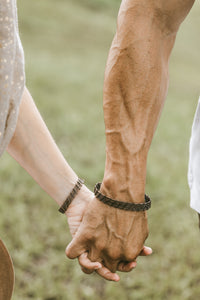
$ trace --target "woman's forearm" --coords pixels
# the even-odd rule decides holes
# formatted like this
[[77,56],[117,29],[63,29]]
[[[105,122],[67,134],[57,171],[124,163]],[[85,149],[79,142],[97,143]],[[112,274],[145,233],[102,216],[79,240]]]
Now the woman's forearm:
[[7,150],[9,153],[35,180],[59,205],[61,205],[76,183],[78,177],[65,160],[63,156],[55,143],[35,105],[31,96],[27,89],[25,89],[22,99],[16,130]]

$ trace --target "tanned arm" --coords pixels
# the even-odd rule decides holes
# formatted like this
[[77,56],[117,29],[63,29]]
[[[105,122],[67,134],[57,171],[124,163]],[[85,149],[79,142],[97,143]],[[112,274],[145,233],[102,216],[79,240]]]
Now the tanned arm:
[[106,164],[104,177],[101,191],[114,199],[136,203],[144,202],[147,154],[162,110],[168,87],[168,67],[169,57],[174,44],[176,35],[180,22],[187,13],[194,1],[136,1],[131,0],[122,2],[118,18],[118,29],[112,44],[109,55],[105,73],[104,94],[104,115],[106,131]]
[[[106,163],[101,192],[107,196],[117,200],[135,203],[144,202],[147,155],[162,110],[168,87],[168,63],[179,26],[188,13],[195,0],[154,0],[150,1],[144,0],[122,0],[118,18],[117,31],[110,50],[105,73],[104,92],[103,104],[106,134]],[[98,259],[113,272],[126,269],[130,271],[130,265],[121,262],[132,262],[141,252],[145,241],[148,235],[147,214],[143,212],[129,212],[113,208],[106,205],[95,198],[90,204],[81,226],[73,241],[68,247],[66,253],[70,258],[74,258],[87,249],[91,260],[95,261]]]

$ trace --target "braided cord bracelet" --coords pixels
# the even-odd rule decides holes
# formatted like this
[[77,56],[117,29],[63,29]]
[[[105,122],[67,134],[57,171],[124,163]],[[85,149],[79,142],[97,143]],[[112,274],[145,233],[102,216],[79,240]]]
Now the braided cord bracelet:
[[82,186],[84,182],[85,181],[79,178],[77,182],[72,190],[69,195],[61,206],[58,211],[62,213],[63,214],[65,213],[72,201],[78,193]]
[[138,211],[136,212],[148,210],[151,206],[151,199],[145,194],[144,200],[146,201],[143,203],[134,203],[124,202],[116,200],[114,200],[106,196],[101,193],[100,192],[101,183],[97,183],[95,186],[94,191],[96,198],[105,204],[109,205],[109,206],[124,210],[131,211]]

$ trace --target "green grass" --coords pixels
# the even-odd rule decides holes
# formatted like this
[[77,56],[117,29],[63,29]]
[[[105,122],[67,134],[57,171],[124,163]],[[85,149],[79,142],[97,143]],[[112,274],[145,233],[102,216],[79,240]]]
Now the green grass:
[[[200,299],[200,253],[199,232],[197,226],[197,216],[189,207],[189,193],[187,182],[188,145],[193,117],[199,94],[199,75],[200,65],[199,61],[200,45],[199,31],[200,23],[200,8],[197,2],[189,16],[181,27],[171,59],[170,68],[170,87],[164,110],[149,154],[146,192],[150,194],[153,200],[153,206],[149,213],[150,235],[147,242],[154,250],[154,254],[147,258],[139,258],[137,269],[128,274],[122,274],[120,283],[107,282],[94,275],[88,276],[82,273],[76,261],[65,259],[64,248],[70,240],[66,219],[57,213],[57,206],[16,162],[5,153],[1,159],[0,177],[1,181],[0,224],[0,235],[10,250],[15,265],[16,281],[13,300],[76,300],[125,299],[129,300]],[[27,84],[41,113],[61,150],[70,164],[80,176],[85,178],[88,185],[91,189],[96,182],[102,179],[105,159],[105,145],[102,103],[103,76],[107,54],[115,30],[117,13],[120,1],[110,0],[59,0],[27,1],[18,0],[21,37],[26,55],[26,64]]]

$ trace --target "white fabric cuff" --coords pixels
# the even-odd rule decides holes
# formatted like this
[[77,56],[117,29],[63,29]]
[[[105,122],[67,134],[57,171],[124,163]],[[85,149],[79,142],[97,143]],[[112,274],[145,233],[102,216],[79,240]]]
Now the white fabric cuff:
[[190,189],[190,204],[191,208],[195,210],[199,213],[200,213],[200,97],[199,99],[192,126],[192,131],[190,139],[189,153],[189,157],[188,178],[188,182]]

